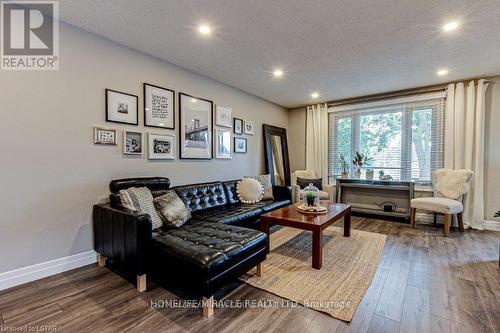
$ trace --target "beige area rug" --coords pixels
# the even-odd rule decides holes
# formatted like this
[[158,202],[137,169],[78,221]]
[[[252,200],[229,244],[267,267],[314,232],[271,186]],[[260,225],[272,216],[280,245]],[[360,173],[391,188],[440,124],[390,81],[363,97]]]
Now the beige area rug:
[[343,228],[331,226],[323,232],[323,264],[321,270],[312,269],[312,240],[310,232],[285,227],[271,234],[271,250],[263,264],[263,276],[259,277],[252,275],[253,271],[242,277],[243,281],[253,286],[319,311],[327,313],[333,317],[347,322],[351,321],[356,309],[370,285],[378,266],[385,245],[386,235],[356,230],[351,230],[351,238],[343,237]]

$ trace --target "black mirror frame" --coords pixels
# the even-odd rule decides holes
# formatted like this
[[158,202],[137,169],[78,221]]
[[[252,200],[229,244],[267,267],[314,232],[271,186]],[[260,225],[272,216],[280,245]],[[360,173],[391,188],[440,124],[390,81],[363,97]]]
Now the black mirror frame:
[[264,144],[265,161],[265,165],[266,173],[271,174],[271,180],[273,185],[276,185],[272,154],[272,136],[277,136],[281,137],[282,149],[283,155],[285,186],[290,186],[290,166],[288,150],[286,129],[284,128],[266,124],[263,124]]

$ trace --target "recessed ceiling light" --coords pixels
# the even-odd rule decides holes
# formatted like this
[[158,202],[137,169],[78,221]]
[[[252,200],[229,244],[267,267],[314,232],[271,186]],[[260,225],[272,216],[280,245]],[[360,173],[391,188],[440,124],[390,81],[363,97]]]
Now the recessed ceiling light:
[[313,92],[311,95],[312,98],[318,98],[319,97],[319,93],[317,92]]
[[453,21],[448,23],[447,23],[443,26],[443,30],[446,32],[452,31],[456,29],[459,25],[457,21]]
[[437,71],[437,75],[442,76],[446,75],[447,73],[448,75],[448,70],[446,69],[442,69]]
[[209,35],[211,32],[211,28],[207,25],[201,25],[198,27],[198,31],[203,35]]
[[273,72],[273,76],[278,78],[283,76],[283,71],[280,69],[275,69]]
[[197,101],[197,99],[193,98],[191,98],[191,102],[193,103],[196,103]]

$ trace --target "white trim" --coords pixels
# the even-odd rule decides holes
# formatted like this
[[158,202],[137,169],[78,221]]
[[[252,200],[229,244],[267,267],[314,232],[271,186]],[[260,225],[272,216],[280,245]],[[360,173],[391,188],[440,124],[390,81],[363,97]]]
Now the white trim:
[[500,221],[486,220],[485,219],[483,227],[484,227],[485,231],[486,230],[500,231]]
[[96,262],[96,252],[92,250],[90,251],[84,252],[69,256],[21,268],[5,272],[0,274],[0,290],[2,290],[40,279],[87,265],[91,264]]
[[433,99],[444,98],[447,96],[447,92],[445,91],[409,96],[390,99],[391,98],[380,101],[369,102],[363,103],[356,103],[343,105],[339,106],[335,106],[328,108],[328,112],[336,112],[353,110],[367,108],[371,108],[375,107],[406,103]]

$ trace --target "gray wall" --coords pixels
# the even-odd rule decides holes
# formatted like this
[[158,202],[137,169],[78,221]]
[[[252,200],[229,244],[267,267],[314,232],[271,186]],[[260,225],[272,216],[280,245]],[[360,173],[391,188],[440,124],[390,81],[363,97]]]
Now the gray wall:
[[[486,118],[485,143],[485,220],[496,220],[500,221],[500,218],[493,218],[494,213],[500,210],[500,75],[490,78],[494,83],[488,88],[486,96]],[[305,130],[306,108],[297,108],[289,111],[289,132],[288,137],[292,147],[290,151],[291,169],[292,171],[305,168]]]
[[[222,84],[66,25],[61,25],[60,44],[60,71],[0,72],[0,108],[2,115],[0,126],[0,142],[2,142],[0,208],[1,223],[0,242],[0,272],[63,257],[92,249],[91,209],[93,204],[106,198],[108,194],[107,186],[110,180],[123,177],[150,176],[169,176],[174,185],[222,179],[232,179],[264,172],[261,124],[266,123],[287,127],[288,120],[287,111],[281,107]],[[97,146],[93,144],[93,125],[103,125],[120,129],[119,145],[121,142],[121,130],[126,129],[167,133],[172,131],[105,123],[104,89],[109,88],[139,95],[139,124],[143,124],[142,113],[142,82],[147,82],[212,100],[216,103],[233,107],[233,116],[256,122],[256,136],[248,136],[248,154],[234,154],[233,160],[191,161],[148,161],[145,155],[140,158],[126,158],[121,153],[121,145],[115,147]]]
[[290,149],[289,148],[290,167],[292,172],[296,170],[301,170],[305,169],[306,133],[306,108],[298,108],[294,109],[290,109],[288,116],[288,132],[287,137]]

